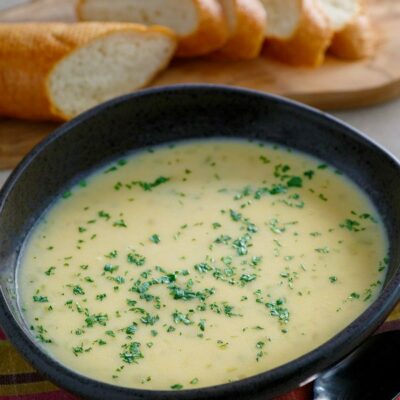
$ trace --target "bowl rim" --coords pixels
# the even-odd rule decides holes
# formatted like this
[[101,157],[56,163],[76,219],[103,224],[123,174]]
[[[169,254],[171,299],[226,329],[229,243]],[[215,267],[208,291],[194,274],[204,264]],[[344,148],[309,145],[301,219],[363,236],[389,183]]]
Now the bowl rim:
[[[282,386],[288,376],[296,382],[286,386],[286,391],[307,383],[314,378],[333,362],[326,359],[328,353],[336,362],[347,355],[365,340],[385,319],[400,298],[400,267],[373,303],[360,315],[336,335],[313,350],[289,362],[267,371],[234,382],[211,386],[174,391],[170,390],[154,390],[126,387],[99,381],[74,371],[46,353],[34,339],[20,327],[9,308],[1,286],[0,287],[0,318],[1,326],[12,343],[29,361],[35,367],[57,384],[72,392],[90,397],[94,386],[100,388],[103,393],[112,393],[119,398],[132,398],[135,394],[139,398],[166,399],[197,399],[228,398],[238,394],[255,393],[270,387],[271,383],[277,382],[277,391],[272,390],[271,395],[283,394]],[[222,92],[254,97],[258,97],[262,101],[277,103],[298,111],[321,122],[330,123],[345,131],[346,136],[359,140],[363,146],[368,145],[394,163],[400,173],[400,163],[392,153],[357,129],[329,114],[291,99],[276,95],[259,91],[224,85],[204,84],[178,84],[145,89],[109,100],[83,113],[58,127],[28,153],[11,173],[0,191],[0,214],[2,213],[7,199],[21,175],[47,146],[67,134],[77,126],[116,106],[147,96],[157,96],[179,92]]]

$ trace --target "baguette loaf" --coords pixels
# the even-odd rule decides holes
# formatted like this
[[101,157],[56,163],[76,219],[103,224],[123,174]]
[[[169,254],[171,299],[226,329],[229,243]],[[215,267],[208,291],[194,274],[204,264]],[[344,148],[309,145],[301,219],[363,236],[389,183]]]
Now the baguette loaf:
[[333,31],[326,16],[323,13],[314,0],[262,0],[268,15],[266,34],[267,41],[266,46],[267,51],[279,59],[283,61],[294,65],[317,66],[321,65],[324,59],[325,53],[332,39]]
[[79,0],[77,7],[78,18],[84,21],[118,21],[163,25],[168,27],[177,33],[179,40],[176,56],[189,57],[198,56],[210,53],[221,47],[227,41],[229,32],[221,5],[217,0],[90,0]]
[[176,40],[174,35],[169,29],[162,27],[149,28],[141,25],[118,23],[78,23],[74,24],[52,23],[30,24],[0,24],[0,115],[27,119],[66,120],[99,103],[119,95],[124,94],[146,85],[158,71],[166,67],[176,48]]
[[252,59],[259,55],[264,40],[267,18],[266,12],[259,0],[219,0],[222,6],[227,20],[230,33],[230,37],[223,47],[215,53],[217,57],[236,60],[243,59]]
[[368,14],[361,13],[341,31],[336,33],[329,49],[330,53],[339,58],[351,61],[370,57],[374,55],[377,47],[377,36]]

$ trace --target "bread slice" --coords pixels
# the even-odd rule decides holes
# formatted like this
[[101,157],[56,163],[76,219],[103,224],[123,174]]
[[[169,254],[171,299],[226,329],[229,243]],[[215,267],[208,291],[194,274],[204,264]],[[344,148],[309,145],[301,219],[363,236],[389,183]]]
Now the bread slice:
[[268,17],[266,32],[267,43],[266,44],[267,52],[272,54],[279,59],[283,61],[294,65],[317,66],[321,65],[324,59],[325,53],[332,39],[333,31],[327,18],[318,6],[314,0],[261,0],[267,11]]
[[86,21],[119,21],[140,23],[148,25],[154,24],[167,26],[177,33],[179,41],[176,56],[191,57],[207,54],[221,47],[228,38],[228,29],[221,5],[217,0],[96,0],[78,0],[77,11],[79,19]]
[[27,119],[66,120],[106,100],[135,90],[145,85],[161,70],[166,66],[172,57],[176,47],[176,39],[172,31],[163,27],[154,27],[150,28],[140,25],[121,23],[77,23],[73,24],[53,23],[0,24],[0,115]]
[[267,18],[266,12],[259,0],[219,0],[223,8],[227,20],[230,33],[229,39],[222,48],[214,54],[219,58],[231,59],[235,60],[256,58],[259,54],[264,40]]
[[336,33],[342,30],[349,24],[360,14],[361,8],[360,0],[318,0],[318,5],[327,17],[331,26]]
[[376,51],[377,47],[377,35],[375,30],[368,15],[361,13],[343,29],[335,34],[331,45],[329,49],[330,53],[339,58],[347,60],[357,60],[372,57]]

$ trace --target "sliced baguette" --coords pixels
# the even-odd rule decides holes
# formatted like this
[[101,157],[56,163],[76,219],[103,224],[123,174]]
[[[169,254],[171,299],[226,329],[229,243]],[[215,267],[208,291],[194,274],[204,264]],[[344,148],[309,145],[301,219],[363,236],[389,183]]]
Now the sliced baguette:
[[59,120],[66,120],[99,103],[109,99],[135,90],[145,85],[161,70],[168,64],[176,48],[176,39],[172,31],[163,27],[155,27],[149,28],[141,25],[118,23],[77,23],[73,24],[53,23],[29,24],[0,24],[0,115],[26,119]]
[[266,32],[266,50],[282,61],[295,65],[313,66],[314,67],[321,65],[324,59],[325,53],[331,42],[333,34],[333,31],[326,16],[317,5],[314,0],[261,0],[267,11],[268,17]]
[[79,0],[77,6],[78,19],[85,21],[119,21],[140,23],[148,25],[154,24],[167,26],[178,34],[179,42],[176,55],[182,57],[191,57],[207,54],[221,47],[226,42],[229,33],[227,23],[220,3],[216,0],[89,0]]
[[328,52],[337,57],[349,61],[372,57],[376,51],[377,47],[377,35],[375,30],[368,15],[361,13],[341,31],[336,33]]
[[219,0],[223,8],[228,24],[230,35],[228,40],[223,47],[214,54],[220,58],[230,59],[235,60],[256,58],[259,54],[264,40],[267,18],[266,12],[259,0]]

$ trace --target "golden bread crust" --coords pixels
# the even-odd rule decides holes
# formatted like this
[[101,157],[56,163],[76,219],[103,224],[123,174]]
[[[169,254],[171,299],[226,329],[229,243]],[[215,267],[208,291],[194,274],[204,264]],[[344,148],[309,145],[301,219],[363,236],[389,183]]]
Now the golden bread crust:
[[224,15],[222,7],[217,0],[193,0],[199,17],[199,23],[196,31],[187,36],[179,38],[178,47],[176,55],[178,57],[193,57],[208,54],[222,47],[228,39],[229,33],[228,25]]
[[277,58],[285,62],[295,65],[316,67],[322,65],[325,55],[325,53],[331,42],[333,34],[333,31],[327,18],[317,5],[314,0],[296,0],[301,2],[301,17],[298,25],[292,36],[288,39],[272,38],[267,38],[266,49],[267,53],[271,53]]
[[52,71],[60,61],[71,54],[77,49],[83,47],[93,41],[109,34],[120,32],[141,32],[145,33],[160,32],[176,40],[174,34],[169,29],[162,27],[147,28],[141,25],[122,23],[101,23],[90,22],[73,24],[55,23],[38,23],[0,24],[0,115],[25,119],[38,120],[65,120],[71,117],[64,114],[53,105],[48,89],[48,79]]
[[259,0],[233,0],[236,16],[236,23],[235,30],[231,33],[229,38],[225,45],[214,54],[219,58],[230,59],[235,60],[256,58],[260,53],[264,39],[267,20],[267,14],[264,7]]
[[341,59],[348,60],[357,60],[372,57],[376,51],[377,47],[377,35],[369,16],[364,13],[361,13],[349,24],[342,30],[334,35],[329,51],[333,55]]

